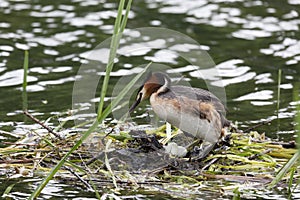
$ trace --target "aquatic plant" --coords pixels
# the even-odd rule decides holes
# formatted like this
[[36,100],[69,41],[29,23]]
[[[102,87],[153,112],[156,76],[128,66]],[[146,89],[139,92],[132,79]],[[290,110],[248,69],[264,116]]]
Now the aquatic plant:
[[23,73],[23,78],[22,91],[22,95],[23,109],[24,111],[27,110],[28,106],[27,87],[27,78],[29,62],[29,55],[28,51],[25,51],[24,56]]
[[[300,145],[299,147],[298,145],[298,150],[285,164],[279,171],[277,175],[270,184],[269,187],[270,188],[274,187],[277,184],[285,177],[283,176],[289,172],[290,172],[290,178],[289,187],[289,191],[291,191],[291,187],[294,179],[295,170],[299,167],[300,163],[299,164],[300,152]],[[300,109],[299,96],[299,92],[298,85],[295,85],[294,87],[293,98],[296,105],[295,111],[296,109],[295,122],[296,126],[295,128],[297,135],[297,144],[299,145],[300,143]],[[299,183],[299,180],[298,182],[296,185],[300,184]]]
[[86,131],[78,141],[63,157],[51,171],[47,176],[35,190],[31,195],[29,199],[34,199],[39,195],[42,190],[53,177],[66,161],[67,159],[99,125],[108,115],[111,111],[118,103],[124,96],[138,79],[142,76],[143,73],[139,73],[121,92],[112,102],[105,110],[103,110],[104,100],[106,93],[110,75],[114,64],[114,61],[121,37],[127,23],[128,16],[131,6],[132,0],[129,0],[127,3],[126,9],[124,17],[122,13],[124,9],[125,4],[125,0],[121,0],[119,4],[118,13],[115,21],[114,30],[111,43],[108,63],[106,67],[106,72],[103,83],[101,91],[98,110],[97,117],[90,128]]

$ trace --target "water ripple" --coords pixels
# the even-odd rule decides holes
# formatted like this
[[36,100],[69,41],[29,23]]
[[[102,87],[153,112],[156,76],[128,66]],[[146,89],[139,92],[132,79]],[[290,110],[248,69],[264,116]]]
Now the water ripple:
[[244,95],[233,100],[235,101],[239,101],[254,100],[268,100],[273,98],[273,91],[269,90],[264,90],[256,92],[255,92]]
[[[5,73],[0,76],[0,87],[14,86],[19,85],[23,83],[23,78],[24,70],[22,69],[17,69],[19,70],[15,70],[9,71]],[[39,80],[37,78],[32,76],[28,76],[27,78],[27,82],[31,82]]]
[[260,30],[255,30],[246,29],[242,30],[239,30],[232,33],[232,36],[238,38],[249,40],[255,40],[256,38],[269,37],[272,35],[272,34],[266,31]]

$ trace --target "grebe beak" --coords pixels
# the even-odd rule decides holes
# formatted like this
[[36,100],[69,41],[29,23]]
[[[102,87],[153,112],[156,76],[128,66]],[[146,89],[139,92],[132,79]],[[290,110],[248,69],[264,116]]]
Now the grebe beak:
[[156,92],[161,93],[159,92],[164,92],[167,90],[170,83],[170,82],[169,78],[165,75],[161,73],[159,73],[151,74],[153,73],[149,74],[144,84],[140,87],[135,103],[130,107],[129,112],[130,113],[138,106],[140,102],[150,97],[152,93]]
[[129,112],[129,113],[133,112],[134,109],[138,106],[142,99],[143,95],[143,93],[141,92],[139,92],[138,97],[134,104],[130,107]]

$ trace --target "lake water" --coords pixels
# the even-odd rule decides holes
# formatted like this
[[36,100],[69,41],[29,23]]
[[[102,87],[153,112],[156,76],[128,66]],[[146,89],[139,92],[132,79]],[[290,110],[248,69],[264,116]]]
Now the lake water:
[[[119,91],[122,86],[120,80],[128,81],[134,75],[141,72],[142,66],[151,62],[158,64],[156,70],[160,68],[167,72],[175,80],[183,80],[195,87],[211,88],[221,96],[228,109],[227,118],[238,124],[239,128],[244,130],[270,120],[270,122],[255,129],[260,132],[265,132],[267,136],[281,140],[294,140],[294,120],[296,103],[293,99],[295,87],[300,81],[300,0],[279,1],[265,0],[248,1],[236,0],[189,0],[185,1],[175,0],[145,0],[143,1],[134,1],[123,40],[122,50],[114,68],[108,93],[108,97]],[[79,81],[78,70],[91,63],[94,58],[96,69],[87,73],[102,77],[105,60],[108,46],[101,42],[111,36],[117,8],[116,1],[97,0],[17,1],[0,0],[0,130],[9,132],[13,134],[0,134],[1,141],[7,142],[16,140],[15,135],[24,135],[27,129],[33,127],[33,123],[22,114],[22,96],[21,91],[23,75],[22,69],[25,49],[29,51],[30,65],[28,81],[29,110],[33,115],[42,120],[54,117],[50,124],[54,126],[59,124],[59,115],[73,108],[72,103],[74,81]],[[140,124],[148,124],[147,113],[150,107],[145,102],[138,111],[136,121]],[[280,89],[280,108],[277,114],[278,69],[282,70]],[[94,102],[99,92],[92,98],[88,99],[89,103]],[[182,59],[182,55],[188,55],[190,59]],[[67,126],[71,127],[75,124],[71,121]],[[153,27],[149,29],[137,29],[143,27]],[[213,88],[222,85],[221,90]],[[97,49],[98,44],[104,45]],[[107,103],[112,98],[107,98]],[[85,99],[81,95],[80,100]],[[81,119],[85,120],[84,114]]]

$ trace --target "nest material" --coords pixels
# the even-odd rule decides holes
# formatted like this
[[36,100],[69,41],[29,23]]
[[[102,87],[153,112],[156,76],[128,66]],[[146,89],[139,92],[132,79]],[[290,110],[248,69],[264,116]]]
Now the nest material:
[[[230,133],[228,140],[219,143],[216,147],[206,158],[199,160],[194,160],[189,157],[179,158],[166,154],[160,143],[166,139],[163,127],[153,131],[142,131],[120,132],[104,137],[105,133],[94,133],[69,159],[65,166],[59,172],[59,180],[73,180],[87,188],[91,182],[100,189],[105,186],[108,190],[117,187],[121,190],[135,189],[139,188],[146,192],[153,191],[167,193],[172,196],[189,197],[196,195],[206,190],[213,191],[223,190],[232,192],[235,187],[251,189],[254,185],[263,185],[270,182],[276,175],[278,171],[297,151],[293,142],[289,143],[275,142],[256,132],[244,133]],[[53,167],[81,136],[78,132],[70,135],[63,140],[57,140],[48,134],[44,136],[33,134],[17,141],[11,145],[0,149],[0,163],[1,173],[9,178],[44,176]],[[176,142],[176,137],[180,137],[176,129],[172,138]],[[180,188],[184,188],[190,192],[183,194]],[[297,169],[294,178],[299,176]],[[109,147],[106,142],[110,142]]]

